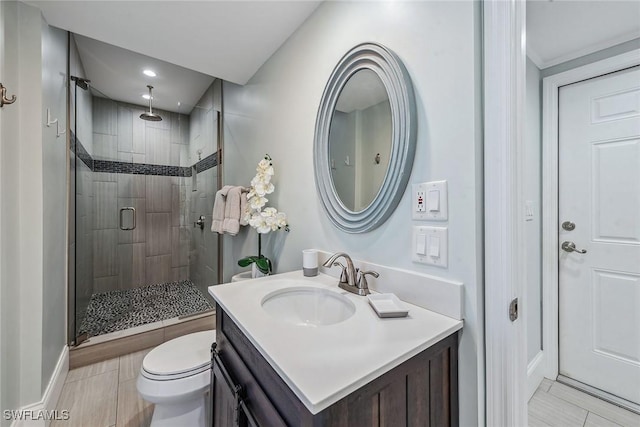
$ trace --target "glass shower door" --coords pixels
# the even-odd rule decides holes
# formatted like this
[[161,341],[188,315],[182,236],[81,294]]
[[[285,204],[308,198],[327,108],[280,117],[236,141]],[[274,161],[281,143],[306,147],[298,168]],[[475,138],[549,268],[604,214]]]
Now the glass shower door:
[[130,310],[131,303],[125,295],[119,295],[120,291],[132,287],[136,279],[133,261],[133,244],[140,229],[140,203],[135,197],[135,184],[129,174],[133,168],[133,110],[119,104],[92,87],[85,89],[76,80],[75,93],[75,194],[76,235],[75,244],[75,335],[77,344],[87,337],[97,335],[108,329]]
[[[75,235],[72,240],[75,281],[70,280],[70,312],[70,336],[75,337],[75,345],[87,337],[105,334],[147,324],[175,318],[182,319],[212,310],[213,306],[206,288],[217,283],[219,271],[218,236],[210,230],[214,196],[218,188],[218,159],[219,109],[214,100],[213,84],[203,95],[202,101],[188,113],[154,109],[163,120],[151,121],[140,118],[146,107],[113,100],[89,86],[86,90],[77,85],[72,87],[74,147],[75,207]],[[205,218],[201,227],[196,223],[199,217]]]

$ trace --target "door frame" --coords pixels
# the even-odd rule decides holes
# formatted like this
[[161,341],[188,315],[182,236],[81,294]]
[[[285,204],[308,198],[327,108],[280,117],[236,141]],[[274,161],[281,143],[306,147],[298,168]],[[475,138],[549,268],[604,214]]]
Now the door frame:
[[543,348],[534,359],[528,370],[531,383],[534,378],[543,378],[556,379],[559,372],[559,262],[558,258],[559,250],[559,208],[558,169],[559,165],[558,152],[559,139],[558,135],[559,89],[563,86],[635,66],[640,65],[640,48],[625,53],[578,67],[564,72],[543,78],[542,122],[542,291],[543,311],[542,316]]
[[[525,46],[526,2],[519,0],[488,0],[482,2],[483,39],[484,171],[484,324],[485,388],[484,399],[485,417],[478,416],[488,426],[527,426],[526,376],[526,320],[524,302],[525,257],[524,234],[523,152],[522,143],[524,130],[526,50]],[[512,322],[509,316],[509,305],[514,298],[519,298],[519,317]],[[479,406],[484,402],[481,396]]]

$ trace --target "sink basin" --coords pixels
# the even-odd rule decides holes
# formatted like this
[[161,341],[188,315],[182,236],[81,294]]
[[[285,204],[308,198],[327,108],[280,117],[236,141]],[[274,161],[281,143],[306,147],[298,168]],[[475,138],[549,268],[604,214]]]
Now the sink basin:
[[313,327],[325,326],[343,322],[355,314],[355,305],[345,296],[325,289],[309,287],[290,287],[270,293],[264,297],[261,304],[263,309],[272,316],[278,319],[295,325]]

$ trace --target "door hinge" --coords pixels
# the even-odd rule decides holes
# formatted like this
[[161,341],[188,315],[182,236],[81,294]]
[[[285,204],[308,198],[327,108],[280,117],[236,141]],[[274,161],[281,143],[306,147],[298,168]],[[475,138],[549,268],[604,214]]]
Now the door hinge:
[[509,317],[512,322],[516,320],[518,317],[518,298],[514,298],[511,302],[509,306]]

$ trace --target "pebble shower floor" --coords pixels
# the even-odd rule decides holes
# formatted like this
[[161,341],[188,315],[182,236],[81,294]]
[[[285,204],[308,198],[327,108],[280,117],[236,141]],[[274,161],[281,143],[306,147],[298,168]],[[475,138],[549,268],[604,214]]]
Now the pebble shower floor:
[[79,329],[79,335],[86,332],[90,336],[100,335],[171,318],[201,312],[212,309],[212,305],[196,286],[190,280],[150,285],[127,290],[120,290],[94,294],[89,303],[85,317]]

